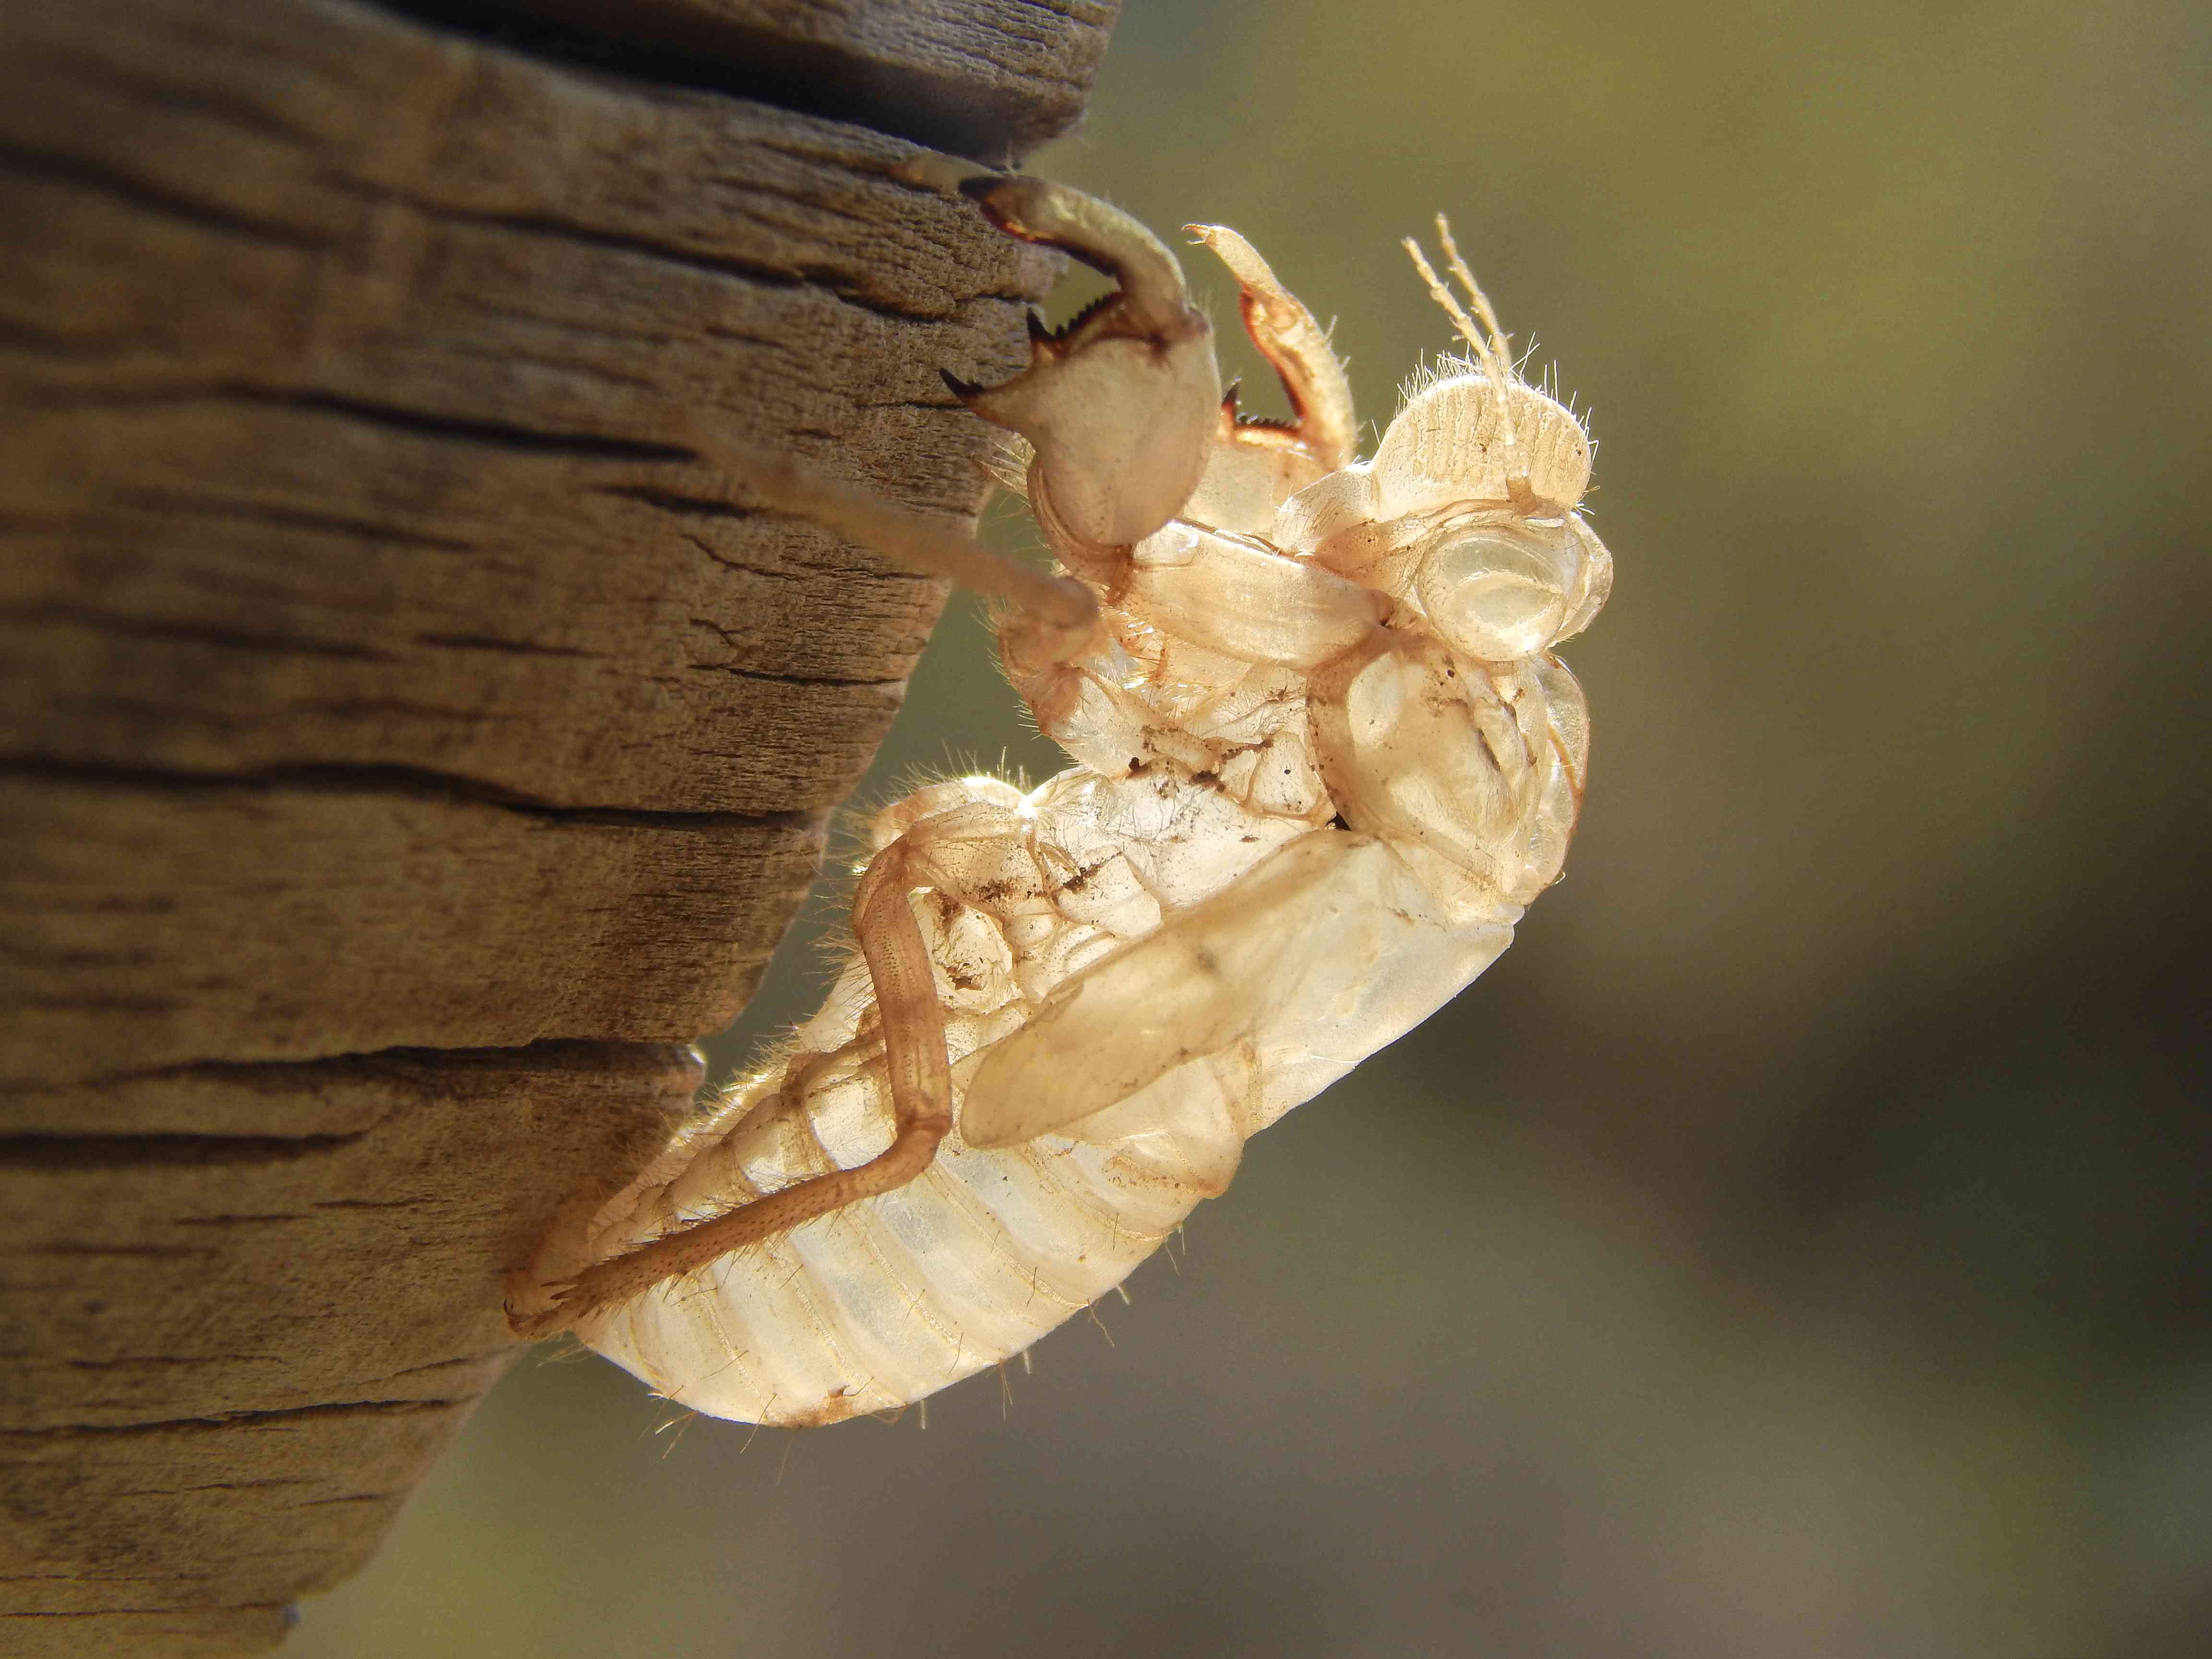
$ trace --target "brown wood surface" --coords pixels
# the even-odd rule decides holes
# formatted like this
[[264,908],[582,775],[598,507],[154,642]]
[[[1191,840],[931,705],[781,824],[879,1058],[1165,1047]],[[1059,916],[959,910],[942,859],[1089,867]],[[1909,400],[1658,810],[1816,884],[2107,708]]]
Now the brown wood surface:
[[377,9],[336,0],[76,0],[0,9],[0,1651],[238,1653],[276,1641],[289,1600],[359,1565],[417,1476],[508,1358],[500,1280],[578,1190],[624,1178],[686,1107],[699,1076],[686,1044],[741,1007],[814,870],[826,823],[886,727],[942,595],[793,516],[745,510],[684,443],[693,417],[953,515],[978,504],[982,434],[939,378],[1002,379],[1024,360],[1022,312],[1057,267],[901,173],[920,136],[1002,160],[1074,118],[1113,7],[702,1]]
[[853,116],[872,128],[994,163],[1012,161],[1079,119],[1119,10],[1120,0],[928,0],[928,3],[884,3],[884,0],[483,0],[470,9],[482,25],[496,32],[532,18],[566,26],[568,48],[583,53],[605,44],[611,18],[618,15],[623,47],[662,46],[684,55],[677,73],[695,80],[723,79],[769,101],[820,112]]

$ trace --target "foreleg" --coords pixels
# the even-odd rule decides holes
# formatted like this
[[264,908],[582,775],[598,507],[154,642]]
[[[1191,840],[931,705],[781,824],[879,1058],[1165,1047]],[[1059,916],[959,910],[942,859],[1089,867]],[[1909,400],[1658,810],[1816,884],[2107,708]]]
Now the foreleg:
[[[934,160],[908,169],[918,182],[960,190],[1009,234],[1059,247],[1115,278],[1119,289],[1058,333],[1046,333],[1032,317],[1030,367],[1000,386],[977,388],[946,376],[957,395],[982,417],[1024,438],[1030,448],[1026,488],[1032,510],[1064,565],[1110,592],[1127,572],[1129,548],[1164,526],[1191,495],[1212,451],[1221,394],[1209,323],[1193,304],[1176,256],[1135,220],[1074,190],[1036,178],[986,173]],[[686,414],[679,418],[699,455],[729,470],[755,499],[842,531],[921,574],[947,577],[1009,605],[1003,636],[1009,661],[1040,672],[1099,650],[1096,598],[1084,582],[1035,570],[981,549],[964,528],[901,506],[786,457],[755,451]]]
[[1263,258],[1243,235],[1224,226],[1190,225],[1185,230],[1222,260],[1239,283],[1241,312],[1252,342],[1275,370],[1291,406],[1292,420],[1287,428],[1262,425],[1244,426],[1236,435],[1245,442],[1291,441],[1304,447],[1321,472],[1334,471],[1356,459],[1357,423],[1347,377],[1326,335],[1306,307],[1281,286]]
[[1191,302],[1182,272],[1173,254],[1140,224],[1118,210],[1062,185],[1030,177],[998,175],[971,178],[960,185],[1000,228],[1019,238],[1057,246],[1115,278],[1119,290],[1056,335],[1032,327],[1032,366],[1012,381],[991,389],[953,386],[969,406],[988,421],[1021,434],[1034,448],[1028,481],[1030,505],[1064,562],[1082,573],[1109,577],[1113,556],[1160,528],[1188,500],[1205,466],[1221,394],[1209,323]]

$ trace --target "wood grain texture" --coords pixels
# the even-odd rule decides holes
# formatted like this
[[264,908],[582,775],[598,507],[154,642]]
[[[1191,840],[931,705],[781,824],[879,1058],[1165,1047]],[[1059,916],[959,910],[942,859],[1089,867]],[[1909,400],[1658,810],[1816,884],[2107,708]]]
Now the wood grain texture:
[[0,1400],[1,1581],[9,1595],[0,1632],[10,1654],[220,1653],[265,1648],[281,1636],[292,1598],[342,1578],[368,1559],[410,1490],[514,1353],[500,1309],[501,1272],[523,1261],[570,1190],[649,1155],[690,1104],[700,1073],[690,1050],[638,1044],[548,1046],[471,1054],[427,1052],[295,1066],[204,1066],[41,1092],[33,1121],[114,1121],[101,1134],[0,1133],[0,1270],[7,1286],[9,1361]]
[[[696,81],[714,81],[782,106],[860,119],[875,129],[994,164],[1006,163],[1067,130],[1079,118],[1118,13],[1118,0],[935,0],[927,4],[882,4],[871,0],[631,0],[620,9],[620,37],[610,38],[606,0],[478,0],[465,9],[477,26],[498,35],[534,21],[562,26],[558,45],[574,56],[613,60],[659,50],[661,70]],[[464,9],[433,3],[420,9],[451,17]]]
[[20,774],[9,783],[9,815],[20,852],[0,873],[0,922],[12,945],[0,977],[15,1009],[0,1085],[52,1084],[200,1060],[284,1060],[417,1046],[464,1048],[611,1035],[690,1038],[734,1018],[814,874],[822,832],[814,817],[551,812],[467,799],[439,784],[366,784],[356,776],[148,780],[120,773],[89,780]]
[[698,1085],[689,1042],[741,1007],[816,867],[825,826],[890,721],[942,594],[795,516],[752,510],[686,446],[697,418],[961,520],[981,500],[982,434],[940,378],[1003,379],[1025,359],[1022,313],[1058,267],[901,173],[921,137],[1001,159],[1073,120],[1113,18],[1110,4],[927,3],[365,6],[342,0],[78,0],[0,10],[0,1650],[44,1654],[244,1652],[279,1640],[287,1602],[365,1560],[421,1470],[509,1358],[500,1287],[564,1202],[626,1176],[656,1147]]

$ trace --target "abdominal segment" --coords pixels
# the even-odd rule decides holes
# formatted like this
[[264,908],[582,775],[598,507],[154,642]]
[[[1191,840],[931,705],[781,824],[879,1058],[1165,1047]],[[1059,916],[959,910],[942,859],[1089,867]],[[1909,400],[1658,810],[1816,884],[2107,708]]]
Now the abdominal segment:
[[[911,1182],[714,1261],[577,1322],[578,1335],[671,1399],[711,1414],[749,1421],[809,1425],[898,1407],[1015,1354],[1117,1285],[1204,1200],[1227,1186],[1247,1137],[1431,1012],[1504,948],[1517,907],[1470,926],[1445,916],[1380,842],[1254,814],[1238,834],[1213,818],[1243,811],[1212,789],[1071,772],[1027,798],[978,779],[963,800],[935,799],[969,865],[996,872],[970,903],[930,888],[912,895],[938,970],[956,1098],[955,1127],[928,1170]],[[889,1145],[895,1127],[866,968],[856,962],[781,1059],[742,1084],[583,1227],[570,1252],[585,1267],[811,1176],[861,1164]],[[1024,1091],[1083,1098],[1076,1117],[1039,1099],[1041,1130],[1006,1145],[975,1146],[958,1126],[979,1071],[1042,1014],[1080,1006],[1095,975],[1093,1004],[1064,1067],[1027,1066]],[[1181,938],[1237,979],[1182,987],[1150,965]],[[1126,1092],[1101,1105],[1077,1071],[1115,1048]],[[1292,915],[1237,904],[1248,876],[1304,896]],[[1002,808],[1004,848],[982,859],[976,817]],[[1194,1024],[1163,1017],[1179,996],[1220,1007]],[[1004,872],[1027,867],[1048,872],[1030,893]]]

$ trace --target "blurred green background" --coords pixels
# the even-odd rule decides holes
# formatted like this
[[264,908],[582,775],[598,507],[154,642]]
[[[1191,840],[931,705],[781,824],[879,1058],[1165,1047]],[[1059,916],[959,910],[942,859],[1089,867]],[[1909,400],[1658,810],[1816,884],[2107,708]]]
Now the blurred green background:
[[[1193,1218],[1184,1261],[1149,1263],[1119,1304],[1043,1342],[1033,1375],[964,1383],[907,1419],[794,1436],[701,1420],[656,1435],[668,1412],[603,1363],[526,1364],[487,1404],[368,1572],[307,1608],[294,1656],[1616,1655],[1759,1659],[2198,1655],[2212,1650],[2212,1335],[2205,1009],[2208,805],[2201,711],[2212,463],[2212,9],[2189,3],[1455,6],[1133,1],[1103,70],[1087,131],[1034,161],[1165,230],[1197,217],[1239,227],[1336,331],[1368,417],[1385,421],[1416,358],[1450,343],[1395,244],[1443,207],[1507,320],[1595,416],[1598,526],[1619,560],[1613,605],[1568,656],[1590,693],[1599,747],[1576,856],[1504,960],[1450,1009],[1251,1146],[1236,1189]],[[870,789],[977,757],[1052,771],[956,603]],[[796,939],[747,1026],[769,1030],[812,1006],[819,958]],[[1226,327],[1232,291],[1199,255],[1189,263]],[[1239,338],[1249,409],[1279,408]]]

